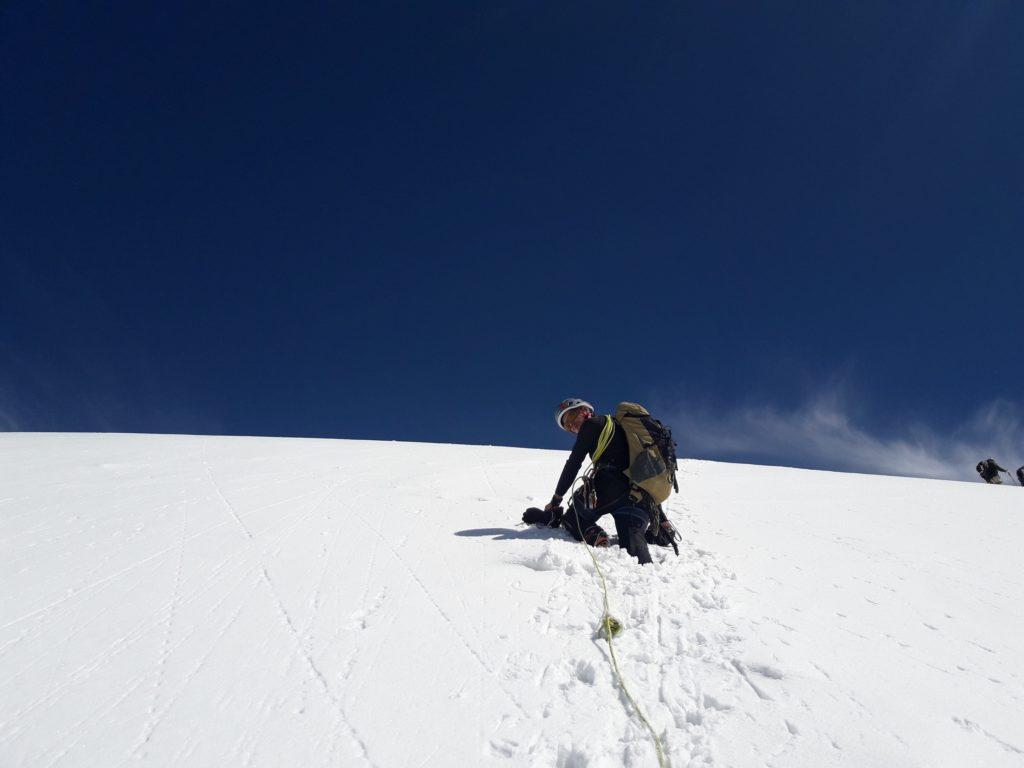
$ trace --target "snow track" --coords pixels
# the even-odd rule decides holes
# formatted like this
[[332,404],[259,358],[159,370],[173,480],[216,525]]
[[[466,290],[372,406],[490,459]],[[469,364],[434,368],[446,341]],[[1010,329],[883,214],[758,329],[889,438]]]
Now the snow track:
[[[589,554],[559,531],[517,526],[522,509],[549,493],[566,454],[515,449],[373,442],[170,436],[0,434],[0,766],[407,766],[502,765],[586,768],[655,766],[654,744],[615,685],[606,645],[597,635],[603,596]],[[667,508],[684,537],[679,556],[656,547],[653,567],[641,568],[619,548],[597,551],[614,614],[625,626],[614,645],[626,682],[662,739],[672,766],[1024,766],[1024,584],[1016,554],[1024,539],[1021,489],[691,462],[684,462],[681,493]]]

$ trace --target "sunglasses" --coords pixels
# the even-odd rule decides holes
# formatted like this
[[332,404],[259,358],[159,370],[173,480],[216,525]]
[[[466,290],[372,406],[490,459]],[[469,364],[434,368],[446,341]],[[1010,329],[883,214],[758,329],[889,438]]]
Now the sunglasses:
[[592,414],[591,409],[584,406],[580,406],[565,412],[562,416],[560,421],[562,428],[568,431],[568,421],[576,415],[580,411]]

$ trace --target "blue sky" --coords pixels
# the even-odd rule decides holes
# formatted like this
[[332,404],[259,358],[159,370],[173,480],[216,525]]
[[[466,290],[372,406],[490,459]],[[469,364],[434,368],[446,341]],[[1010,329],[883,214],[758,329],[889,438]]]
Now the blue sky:
[[944,476],[971,474],[976,452],[1000,454],[1004,465],[1024,463],[1020,410],[1024,214],[1024,5],[986,1],[882,3],[559,3],[95,4],[9,2],[0,18],[0,143],[4,192],[0,215],[0,429],[140,431],[343,437],[566,447],[552,423],[552,408],[563,396],[580,395],[607,409],[623,398],[645,402],[674,423],[687,456]]

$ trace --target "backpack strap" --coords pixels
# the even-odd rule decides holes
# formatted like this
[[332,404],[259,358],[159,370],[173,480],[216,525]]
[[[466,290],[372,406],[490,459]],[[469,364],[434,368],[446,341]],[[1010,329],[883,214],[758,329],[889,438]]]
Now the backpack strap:
[[614,433],[615,425],[613,418],[610,416],[605,416],[606,422],[598,439],[598,443],[592,458],[592,462],[596,464],[606,449],[611,440]]

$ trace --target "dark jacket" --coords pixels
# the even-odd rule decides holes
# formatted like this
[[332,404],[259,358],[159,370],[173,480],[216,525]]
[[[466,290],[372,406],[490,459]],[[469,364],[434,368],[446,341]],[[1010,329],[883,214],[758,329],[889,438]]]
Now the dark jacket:
[[[623,504],[627,503],[630,484],[624,473],[629,466],[629,453],[627,440],[621,428],[615,425],[613,435],[598,463],[600,471],[596,472],[594,482],[597,498],[597,506],[601,508],[621,499]],[[556,486],[555,495],[560,498],[565,495],[579,471],[586,456],[592,458],[608,416],[594,416],[583,423],[578,434],[574,445]]]
[[990,458],[981,462],[977,466],[977,470],[982,479],[989,483],[993,479],[998,477],[998,473],[1008,471],[998,465],[996,461]]

